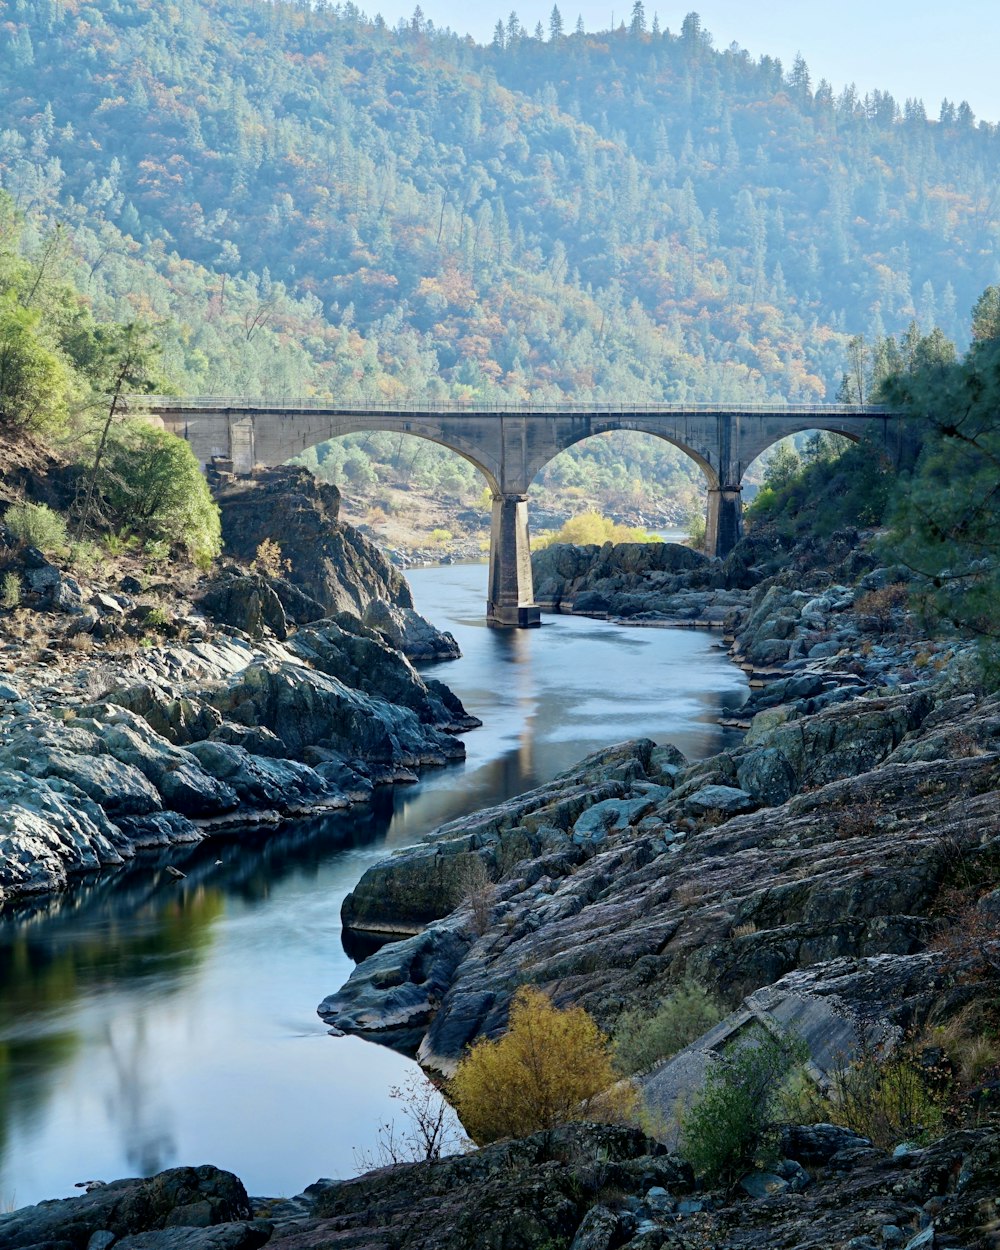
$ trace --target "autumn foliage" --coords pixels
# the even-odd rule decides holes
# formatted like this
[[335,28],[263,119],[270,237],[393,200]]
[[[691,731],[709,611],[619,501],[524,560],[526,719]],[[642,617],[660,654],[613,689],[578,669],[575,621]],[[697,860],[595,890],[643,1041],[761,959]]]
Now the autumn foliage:
[[[558,1009],[540,989],[522,986],[513,999],[507,1034],[496,1040],[483,1039],[475,1044],[458,1066],[449,1090],[467,1132],[479,1146],[506,1137],[523,1136],[569,1122],[593,1118],[594,1102],[617,1081],[611,1063],[609,1040],[583,1008]],[[628,1100],[624,1096],[601,1098],[601,1118],[606,1118],[608,1105]]]

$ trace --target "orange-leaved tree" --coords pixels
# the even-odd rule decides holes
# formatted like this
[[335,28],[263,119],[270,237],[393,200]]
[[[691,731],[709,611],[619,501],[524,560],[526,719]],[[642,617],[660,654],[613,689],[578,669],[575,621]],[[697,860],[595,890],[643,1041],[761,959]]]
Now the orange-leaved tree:
[[[470,1138],[480,1145],[506,1137],[523,1136],[569,1122],[594,1118],[594,1100],[616,1083],[608,1039],[584,1009],[577,1007],[558,1010],[543,991],[526,985],[517,991],[510,1010],[508,1031],[498,1040],[481,1039],[460,1062],[448,1089]],[[616,1091],[601,1099],[599,1118],[606,1119],[611,1111],[617,1119],[632,1105],[631,1088],[626,1086],[620,1094]]]

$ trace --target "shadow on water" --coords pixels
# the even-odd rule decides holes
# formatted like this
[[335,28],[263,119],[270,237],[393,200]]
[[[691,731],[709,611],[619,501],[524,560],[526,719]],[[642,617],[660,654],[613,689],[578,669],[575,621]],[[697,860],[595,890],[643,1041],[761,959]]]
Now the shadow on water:
[[[464,659],[432,668],[485,723],[466,738],[467,761],[425,773],[417,784],[379,790],[371,806],[299,821],[279,830],[251,830],[144,856],[49,899],[27,903],[0,915],[0,1202],[26,1203],[71,1192],[76,1180],[156,1171],[165,1166],[208,1159],[241,1175],[252,1191],[295,1192],[319,1175],[351,1174],[355,1148],[372,1149],[378,1124],[394,1113],[388,1093],[413,1067],[403,1057],[354,1038],[329,1039],[314,1009],[370,950],[353,938],[342,945],[339,906],[369,865],[441,824],[545,782],[600,746],[638,735],[673,741],[693,759],[719,749],[733,738],[714,722],[744,701],[747,683],[705,636],[686,631],[630,630],[580,618],[555,617],[535,632],[487,629],[477,611],[485,588],[485,569],[455,566],[410,574],[419,609],[458,637]],[[187,874],[179,881],[165,871],[168,863]]]

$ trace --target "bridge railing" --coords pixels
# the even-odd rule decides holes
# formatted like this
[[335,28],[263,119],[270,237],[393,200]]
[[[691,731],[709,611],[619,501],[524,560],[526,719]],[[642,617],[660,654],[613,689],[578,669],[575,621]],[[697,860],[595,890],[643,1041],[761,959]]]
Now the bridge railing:
[[888,407],[880,405],[809,404],[742,402],[725,404],[706,402],[655,402],[647,403],[577,402],[540,403],[532,401],[513,403],[476,403],[451,400],[437,401],[412,400],[376,403],[360,401],[339,402],[331,399],[246,396],[196,396],[134,395],[127,398],[129,408],[151,412],[181,412],[204,413],[216,411],[255,413],[305,413],[309,412],[380,416],[453,414],[471,416],[508,415],[647,415],[743,413],[755,415],[815,416],[883,416],[896,415]]

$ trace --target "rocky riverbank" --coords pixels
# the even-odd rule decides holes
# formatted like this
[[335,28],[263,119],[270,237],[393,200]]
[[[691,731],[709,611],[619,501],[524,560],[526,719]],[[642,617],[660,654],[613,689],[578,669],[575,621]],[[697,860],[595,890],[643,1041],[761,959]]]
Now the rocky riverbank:
[[0,1242],[11,1250],[253,1250],[264,1245],[294,1250],[528,1250],[562,1247],[572,1250],[767,1250],[778,1245],[804,1250],[849,1247],[853,1250],[931,1250],[935,1247],[992,1246],[1000,1134],[987,1128],[948,1134],[931,1146],[887,1154],[855,1134],[826,1124],[787,1130],[781,1139],[776,1173],[732,1193],[700,1191],[687,1164],[635,1130],[580,1124],[519,1141],[496,1144],[470,1155],[387,1168],[347,1181],[320,1180],[292,1199],[250,1198],[237,1177],[210,1166],[172,1169],[151,1178],[97,1185],[84,1195],[0,1215]]
[[[227,561],[210,578],[179,566],[172,581],[154,575],[153,565],[124,551],[83,571],[0,533],[4,575],[19,582],[17,602],[4,613],[2,657],[8,678],[0,687],[0,902],[62,888],[73,876],[120,864],[144,849],[198,840],[214,830],[277,823],[306,812],[367,801],[376,785],[415,779],[418,770],[465,757],[458,735],[479,724],[442,682],[421,679],[409,659],[445,659],[459,654],[454,640],[415,614],[407,583],[361,535],[337,523],[330,488],[313,490],[311,478],[280,472],[233,489],[226,510],[235,542],[262,543],[275,523],[283,528],[282,569],[263,572]],[[270,503],[255,530],[248,498]]]
[[[754,682],[743,743],[704,761],[688,761],[675,748],[638,739],[597,752],[545,786],[444,826],[367,872],[343,907],[346,926],[396,939],[365,961],[319,1011],[331,1027],[415,1053],[426,1068],[447,1075],[471,1041],[503,1032],[512,995],[525,983],[542,986],[558,1004],[582,1004],[608,1030],[625,1010],[653,1008],[679,984],[697,981],[730,1013],[685,1050],[634,1078],[658,1141],[629,1129],[583,1125],[445,1160],[385,1169],[348,1182],[321,1181],[293,1200],[248,1199],[235,1177],[209,1169],[181,1169],[0,1218],[0,1237],[13,1247],[342,1247],[507,1250],[814,1247],[976,1247],[991,1244],[1000,1142],[990,1109],[1000,1071],[986,1063],[938,1140],[887,1153],[847,1130],[821,1124],[786,1128],[771,1172],[754,1174],[733,1192],[705,1192],[675,1154],[677,1106],[695,1092],[727,1043],[756,1027],[801,1036],[819,1089],[854,1052],[874,1022],[888,1050],[906,1045],[931,1072],[952,1064],[940,1036],[984,1037],[994,1025],[1000,962],[1000,698],[970,689],[971,647],[925,639],[906,607],[901,570],[882,567],[848,535],[802,557],[768,560],[745,548],[724,565],[677,550],[576,555],[554,550],[563,608],[592,591],[638,625],[714,620]],[[220,584],[229,633],[133,656],[131,678],[94,706],[44,706],[62,738],[49,740],[45,724],[23,727],[48,753],[39,775],[52,794],[71,784],[77,813],[98,807],[113,825],[187,819],[195,829],[232,818],[226,786],[245,804],[252,793],[242,750],[256,769],[292,760],[299,788],[288,800],[312,802],[311,774],[348,801],[372,783],[447,751],[464,713],[437,683],[423,683],[375,627],[382,616],[407,632],[398,606],[309,622],[310,609],[273,578],[260,581],[232,569]],[[95,759],[101,768],[135,767],[130,801],[146,811],[111,812],[84,788],[84,772]],[[164,795],[171,787],[215,808],[192,818]],[[310,742],[315,722],[347,726],[345,741]],[[84,765],[71,772],[74,742]]]
[[[575,597],[598,584],[610,607],[645,583],[641,613],[650,624],[664,611],[675,624],[678,602],[726,591],[739,603],[722,620],[729,646],[755,679],[742,744],[704,761],[688,762],[674,748],[640,740],[599,752],[539,790],[442,827],[368,872],[343,907],[345,925],[399,937],[363,963],[319,1011],[333,1027],[415,1052],[426,1068],[448,1075],[470,1042],[503,1032],[512,995],[524,983],[542,986],[558,1004],[581,1004],[609,1031],[625,1009],[653,1008],[681,983],[695,980],[732,1011],[724,1023],[676,1058],[637,1079],[647,1108],[670,1141],[675,1106],[695,1092],[718,1051],[753,1022],[802,1035],[820,1088],[835,1064],[849,1060],[868,1020],[877,1020],[891,1046],[961,1021],[973,1037],[989,1029],[997,988],[982,946],[999,954],[994,917],[1000,902],[1000,697],[979,695],[969,684],[974,652],[969,643],[928,641],[907,609],[902,570],[881,567],[852,538],[834,541],[775,575],[743,569],[739,580],[757,584],[725,590],[726,568],[687,553],[633,551],[625,568],[612,549],[553,555]],[[474,898],[469,882],[491,883]]]
[[[419,931],[366,960],[341,990],[323,1003],[320,1014],[336,1027],[413,1049],[427,1066],[448,1072],[471,1040],[503,1030],[511,994],[524,982],[542,985],[561,1003],[582,1003],[607,1028],[625,1006],[654,1002],[687,977],[698,980],[735,1009],[744,997],[790,973],[839,960],[911,955],[927,948],[947,920],[936,907],[959,862],[987,875],[1000,846],[1000,699],[938,698],[924,690],[885,696],[863,696],[810,713],[785,705],[777,721],[765,711],[740,749],[692,765],[647,741],[627,744],[591,758],[540,790],[436,831],[425,842],[369,870],[343,908],[345,924],[384,932]],[[470,859],[482,861],[495,885],[488,923],[480,934],[471,907],[458,904]],[[901,1003],[876,999],[869,1006],[883,1015]]]

